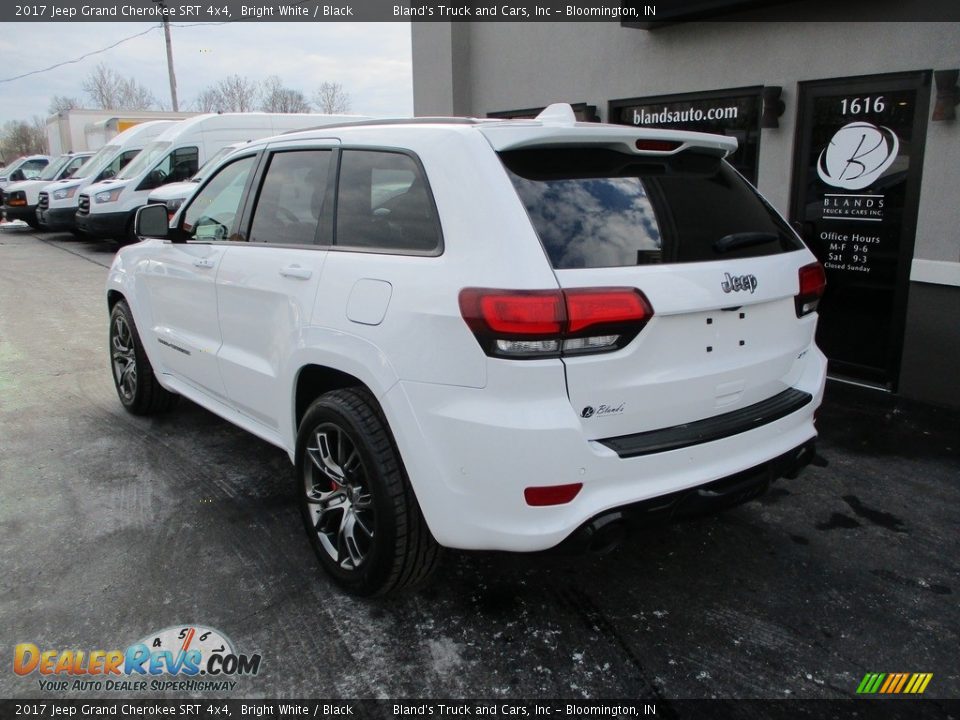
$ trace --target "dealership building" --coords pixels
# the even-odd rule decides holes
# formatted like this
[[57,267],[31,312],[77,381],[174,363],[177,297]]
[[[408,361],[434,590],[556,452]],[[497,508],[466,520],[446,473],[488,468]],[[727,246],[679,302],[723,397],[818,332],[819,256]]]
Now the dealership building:
[[[429,22],[413,24],[413,73],[415,114],[530,118],[551,102],[569,102],[581,119],[641,126],[714,132],[736,137],[740,146],[730,160],[795,225],[826,268],[828,290],[822,302],[818,342],[830,360],[830,377],[937,404],[960,407],[960,125],[955,118],[960,64],[960,22],[894,22],[895,4],[854,1],[845,6],[843,19],[812,22],[790,16],[796,3],[766,8],[763,22],[736,17],[741,1],[708,2],[719,15],[707,21],[676,15],[649,22]],[[863,10],[864,23],[847,19],[856,7]]]

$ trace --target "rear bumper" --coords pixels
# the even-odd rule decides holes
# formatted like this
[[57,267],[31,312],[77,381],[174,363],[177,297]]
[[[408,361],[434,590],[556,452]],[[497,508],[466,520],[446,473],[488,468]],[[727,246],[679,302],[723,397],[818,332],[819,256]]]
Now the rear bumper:
[[77,212],[75,217],[76,228],[96,238],[113,238],[122,239],[125,235],[130,213],[126,212],[112,213],[96,213],[82,214]]
[[693,445],[722,439],[763,426],[798,411],[814,400],[811,394],[790,387],[779,394],[761,402],[707,419],[666,428],[604,439],[597,441],[613,450],[622,458],[628,458],[679,449]]
[[[490,376],[487,389],[476,389],[400,381],[381,399],[427,524],[441,545],[466,549],[537,551],[557,546],[586,523],[609,512],[662,498],[662,504],[673,507],[682,499],[685,512],[694,510],[696,505],[724,499],[712,496],[724,484],[728,498],[763,489],[772,477],[794,471],[787,461],[815,439],[814,412],[822,399],[826,362],[822,354],[811,346],[793,388],[811,398],[787,414],[736,434],[634,457],[622,457],[602,441],[585,439],[581,422],[567,398],[554,390],[563,383],[562,370],[551,379],[546,372],[531,373],[524,383],[513,382],[507,395],[496,394],[497,378]],[[523,493],[526,487],[560,485],[582,483],[582,489],[570,503],[536,508],[526,504]]]
[[75,220],[75,215],[77,210],[76,206],[64,208],[50,208],[46,209],[38,208],[36,214],[38,221],[43,228],[51,231],[70,230],[76,227]]
[[644,526],[715,513],[749,501],[762,495],[774,481],[783,477],[794,478],[817,457],[815,444],[812,440],[770,461],[736,474],[689,489],[678,491],[603,513],[584,524],[558,547],[564,551],[583,551],[607,548],[614,537],[619,538],[627,526]]

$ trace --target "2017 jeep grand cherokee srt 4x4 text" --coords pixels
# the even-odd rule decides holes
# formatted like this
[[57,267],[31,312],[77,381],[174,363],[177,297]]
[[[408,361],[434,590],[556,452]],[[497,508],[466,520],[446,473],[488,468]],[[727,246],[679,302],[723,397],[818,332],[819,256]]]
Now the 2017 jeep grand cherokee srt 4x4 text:
[[534,121],[439,119],[349,123],[252,142],[224,158],[169,224],[163,205],[142,208],[137,224],[142,241],[118,252],[107,282],[112,366],[120,401],[134,414],[166,410],[180,394],[286,451],[296,467],[297,493],[310,539],[323,566],[340,585],[357,594],[382,594],[424,580],[442,547],[523,551],[549,549],[580,532],[601,541],[627,508],[666,509],[749,497],[777,476],[794,473],[813,456],[814,413],[822,397],[826,362],[814,343],[817,304],[824,287],[824,272],[790,227],[723,158],[737,147],[728,137],[575,122],[568,106],[551,106]]

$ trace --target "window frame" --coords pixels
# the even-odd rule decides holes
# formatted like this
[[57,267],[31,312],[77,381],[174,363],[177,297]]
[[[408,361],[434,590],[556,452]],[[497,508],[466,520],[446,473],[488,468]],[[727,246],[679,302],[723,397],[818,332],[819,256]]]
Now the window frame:
[[[336,161],[336,192],[333,210],[330,216],[332,225],[328,249],[332,251],[368,254],[423,257],[439,257],[445,252],[445,241],[442,224],[435,197],[425,167],[417,154],[408,148],[380,145],[358,145],[349,144],[339,146]],[[403,155],[412,160],[420,174],[425,186],[432,211],[437,234],[437,246],[431,250],[423,250],[336,245],[336,224],[339,213],[339,192],[343,151],[358,151],[377,152]]]
[[[242,224],[240,224],[249,203],[249,191],[253,180],[259,173],[263,164],[263,150],[259,149],[252,152],[243,153],[231,158],[225,162],[206,178],[180,210],[176,227],[172,233],[171,242],[202,245],[217,245],[224,244],[235,245],[246,241],[246,235],[241,232]],[[238,239],[216,240],[199,240],[189,237],[183,226],[187,211],[211,181],[218,176],[230,165],[251,157],[255,158],[253,167],[244,184],[240,202],[231,227],[229,237]]]
[[159,185],[147,187],[151,177],[161,164],[170,159],[171,171],[176,165],[174,158],[178,153],[192,149],[196,152],[197,160],[197,169],[199,169],[200,163],[200,143],[193,145],[182,145],[173,147],[156,162],[152,165],[150,170],[145,173],[136,188],[137,191],[150,190],[155,190],[169,183],[165,181]]
[[[245,187],[243,209],[240,228],[235,233],[244,239],[229,242],[244,242],[249,246],[295,249],[329,249],[330,243],[322,240],[331,236],[334,212],[325,213],[321,216],[314,233],[314,241],[310,244],[255,242],[249,240],[253,219],[273,157],[282,153],[301,152],[323,152],[338,153],[338,146],[328,143],[314,145],[280,145],[267,147],[262,150],[260,159],[251,176],[252,182]],[[324,207],[335,208],[333,195],[339,164],[339,154],[332,154],[328,165],[327,184],[324,199]]]
[[[529,210],[519,188],[514,188],[549,263],[555,271],[582,270],[667,266],[681,266],[690,264],[728,260],[739,261],[791,253],[805,249],[806,245],[796,232],[783,217],[749,181],[740,171],[724,158],[718,157],[717,175],[725,171],[742,186],[737,189],[748,195],[751,201],[759,204],[778,233],[780,249],[776,252],[736,255],[728,257],[704,257],[697,259],[681,259],[681,229],[677,223],[677,217],[686,217],[682,213],[678,215],[659,178],[654,177],[648,182],[643,175],[636,175],[647,196],[661,237],[660,258],[657,262],[605,264],[578,266],[559,265]],[[514,170],[503,154],[521,153],[538,148],[521,148],[517,150],[502,151],[497,154],[512,185],[514,176],[528,180],[526,176]],[[560,177],[556,180],[589,179]],[[788,241],[794,247],[783,247]],[[630,174],[623,177],[635,177]]]
[[[231,158],[230,163],[255,154],[257,159],[244,187],[242,201],[230,234],[231,240],[195,240],[187,238],[182,226],[187,209],[210,181],[226,167],[226,162],[205,179],[180,211],[178,223],[174,231],[172,242],[217,245],[267,247],[285,249],[311,250],[379,255],[422,257],[441,257],[445,251],[445,240],[439,211],[426,169],[417,153],[410,149],[387,145],[341,144],[337,138],[319,138],[311,141],[279,141],[275,144],[255,148]],[[381,248],[357,247],[334,244],[336,221],[338,211],[340,171],[343,150],[354,150],[400,154],[407,156],[414,162],[423,179],[433,213],[437,232],[437,247],[430,251]],[[277,152],[327,151],[332,152],[324,204],[330,203],[332,210],[321,217],[314,245],[249,242],[249,234],[256,204],[269,164],[269,159]]]
[[[60,179],[71,179],[78,169],[92,156],[88,155],[84,156],[75,157],[65,165],[58,174]],[[68,174],[69,168],[74,165],[72,172]]]

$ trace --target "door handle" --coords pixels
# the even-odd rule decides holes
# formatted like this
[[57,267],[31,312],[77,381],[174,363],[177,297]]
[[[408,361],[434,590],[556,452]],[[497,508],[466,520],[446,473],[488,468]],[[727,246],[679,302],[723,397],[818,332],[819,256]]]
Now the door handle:
[[198,258],[193,261],[193,265],[199,268],[209,269],[214,267],[215,265],[214,261],[206,258]]
[[312,275],[312,270],[308,268],[304,268],[297,265],[293,265],[283,268],[279,271],[281,276],[294,279],[300,279],[304,280],[309,279]]

